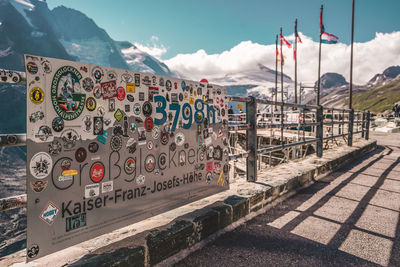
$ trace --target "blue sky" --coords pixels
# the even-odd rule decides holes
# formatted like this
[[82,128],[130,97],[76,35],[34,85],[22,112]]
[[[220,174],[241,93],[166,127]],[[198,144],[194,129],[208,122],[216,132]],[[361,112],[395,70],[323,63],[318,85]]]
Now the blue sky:
[[[318,37],[318,25],[320,4],[324,4],[324,22],[327,32],[332,33],[340,37],[340,41],[348,44],[350,40],[351,0],[219,0],[155,0],[149,1],[113,0],[47,0],[50,8],[62,5],[81,11],[91,18],[115,40],[124,40],[149,46],[156,46],[165,49],[160,58],[167,60],[179,54],[193,53],[203,48],[208,54],[220,53],[230,49],[243,41],[250,41],[261,44],[273,44],[280,27],[283,27],[284,34],[288,35],[293,32],[294,19],[299,18],[299,31],[316,41]],[[355,38],[356,42],[365,42],[374,38],[376,32],[388,33],[400,30],[400,0],[356,0]]]

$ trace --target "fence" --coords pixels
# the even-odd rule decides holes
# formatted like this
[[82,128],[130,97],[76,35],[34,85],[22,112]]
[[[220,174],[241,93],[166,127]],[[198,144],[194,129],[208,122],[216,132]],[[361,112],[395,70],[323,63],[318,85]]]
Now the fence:
[[[281,162],[290,158],[290,153],[289,149],[298,147],[300,150],[293,150],[294,154],[307,154],[308,148],[303,151],[303,145],[314,145],[317,157],[322,157],[324,147],[329,148],[329,142],[338,144],[338,138],[342,138],[351,147],[354,135],[361,133],[361,138],[369,139],[370,111],[356,111],[352,109],[341,109],[312,105],[272,101],[253,97],[242,97],[230,96],[230,101],[246,103],[246,113],[234,114],[229,114],[230,147],[231,151],[229,157],[232,162],[246,157],[245,170],[248,182],[257,182],[257,172],[262,170],[262,164],[267,160],[269,167],[274,157],[273,152],[280,152],[286,155]],[[0,199],[0,212],[26,206],[26,194]],[[21,146],[26,146],[26,134],[0,134],[0,147]],[[0,83],[26,84],[25,73],[5,70],[0,70]],[[234,137],[239,133],[245,135],[246,142],[244,150],[236,146]],[[262,147],[262,136],[269,138],[269,143],[266,147]],[[264,111],[259,113],[257,105],[264,106]],[[234,163],[233,167],[234,171],[236,167]],[[269,108],[266,111],[265,106]]]

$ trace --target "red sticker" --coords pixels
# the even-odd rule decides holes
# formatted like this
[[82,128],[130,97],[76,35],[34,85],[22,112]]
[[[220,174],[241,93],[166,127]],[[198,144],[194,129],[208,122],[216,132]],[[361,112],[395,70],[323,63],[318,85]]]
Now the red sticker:
[[144,126],[147,132],[151,132],[153,130],[154,126],[154,122],[152,118],[153,117],[146,117],[144,124]]
[[126,95],[125,90],[123,87],[118,87],[117,90],[117,98],[119,101],[123,101],[124,100]]
[[209,162],[207,162],[206,165],[206,171],[212,171],[213,169],[213,162],[211,161]]
[[96,183],[100,182],[103,178],[105,174],[105,168],[103,163],[99,162],[95,162],[91,167],[90,172],[90,177],[92,181]]

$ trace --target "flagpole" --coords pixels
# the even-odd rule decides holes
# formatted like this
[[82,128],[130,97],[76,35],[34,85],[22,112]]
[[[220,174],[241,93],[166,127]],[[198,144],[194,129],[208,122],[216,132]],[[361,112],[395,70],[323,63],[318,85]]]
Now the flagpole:
[[[284,102],[283,95],[283,63],[284,59],[282,51],[282,37],[281,38],[280,45],[280,49],[281,65],[281,100],[282,104]],[[280,29],[280,35],[282,36],[282,26]]]
[[353,51],[354,33],[354,14],[355,0],[353,0],[352,3],[352,17],[351,36],[351,49],[350,68],[350,78],[349,97],[349,109],[352,109],[352,96],[353,78]]
[[[321,26],[320,24],[319,48],[319,52],[318,69],[318,79],[317,96],[317,101],[316,105],[320,105],[320,78],[321,60],[321,43],[322,31]],[[320,12],[321,18],[320,17],[321,22],[319,23],[322,23],[323,5],[321,5],[321,14]]]
[[[276,60],[275,68],[276,66],[275,71],[275,102],[277,102],[278,87],[277,82],[278,84],[278,56],[276,52],[278,51],[278,35],[276,35],[276,47],[275,52],[276,58],[275,62]],[[275,106],[275,110],[277,110],[276,104]]]
[[284,110],[283,112],[284,107],[283,102],[284,104],[283,93],[283,63],[284,59],[282,51],[282,26],[280,29],[280,48],[281,66],[281,104],[281,116],[280,120],[281,124],[281,144],[283,145],[283,128]]
[[294,90],[295,96],[295,103],[297,103],[297,33],[296,35],[297,29],[297,19],[296,17],[295,24],[295,43],[294,47],[295,63],[295,86]]

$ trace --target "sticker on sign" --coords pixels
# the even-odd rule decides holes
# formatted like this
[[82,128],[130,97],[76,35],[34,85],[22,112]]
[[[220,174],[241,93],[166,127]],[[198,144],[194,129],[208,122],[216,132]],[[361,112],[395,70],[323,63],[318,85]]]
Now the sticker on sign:
[[52,225],[56,217],[59,212],[59,210],[55,204],[50,201],[49,201],[47,205],[44,209],[40,215],[40,218],[47,223],[47,224]]

